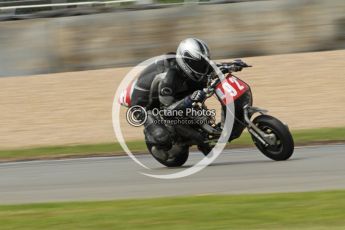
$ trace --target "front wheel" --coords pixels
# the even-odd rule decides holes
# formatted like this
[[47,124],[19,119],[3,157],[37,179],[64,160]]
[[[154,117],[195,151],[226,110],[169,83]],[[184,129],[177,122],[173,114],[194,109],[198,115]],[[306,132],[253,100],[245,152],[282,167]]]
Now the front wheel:
[[263,144],[252,135],[252,138],[256,146],[263,154],[269,158],[277,161],[281,161],[289,159],[293,153],[294,149],[294,142],[291,134],[287,126],[277,119],[271,116],[267,115],[260,115],[253,120],[253,123],[262,131],[267,134],[274,134],[275,138],[275,144],[266,146]]

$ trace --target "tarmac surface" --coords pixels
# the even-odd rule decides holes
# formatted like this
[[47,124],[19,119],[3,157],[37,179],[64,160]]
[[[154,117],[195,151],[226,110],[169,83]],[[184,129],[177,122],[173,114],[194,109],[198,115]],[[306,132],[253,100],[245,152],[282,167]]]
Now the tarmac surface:
[[340,144],[315,146],[297,147],[291,159],[283,162],[275,162],[267,158],[254,148],[225,150],[214,163],[198,173],[184,178],[167,180],[151,178],[141,174],[141,172],[160,174],[166,174],[179,171],[203,159],[201,153],[191,153],[190,157],[183,168],[169,169],[159,164],[149,155],[138,156],[138,160],[154,169],[148,171],[138,165],[127,156],[117,157],[107,157],[76,159],[35,161],[4,163],[0,164],[0,204],[28,203],[62,201],[106,200],[111,199],[141,198],[188,195],[221,194],[266,193],[345,189],[345,144]]

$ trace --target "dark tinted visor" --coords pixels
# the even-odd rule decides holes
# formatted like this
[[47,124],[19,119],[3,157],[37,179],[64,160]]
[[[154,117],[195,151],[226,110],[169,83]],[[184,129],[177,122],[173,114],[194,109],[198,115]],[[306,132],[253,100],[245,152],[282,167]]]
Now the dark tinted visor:
[[192,58],[186,57],[183,58],[186,64],[195,72],[202,74],[206,74],[208,73],[210,68],[210,63],[209,65],[208,61],[203,58],[200,59],[202,60],[196,60]]

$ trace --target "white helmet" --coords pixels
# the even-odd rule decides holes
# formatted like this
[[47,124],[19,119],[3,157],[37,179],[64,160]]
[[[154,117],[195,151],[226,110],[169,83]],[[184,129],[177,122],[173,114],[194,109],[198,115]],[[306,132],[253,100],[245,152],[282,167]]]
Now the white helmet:
[[194,38],[187,38],[180,43],[177,49],[176,56],[177,63],[178,65],[188,77],[195,81],[200,81],[208,74],[211,67],[209,63],[210,54],[209,49],[206,43],[201,40]]

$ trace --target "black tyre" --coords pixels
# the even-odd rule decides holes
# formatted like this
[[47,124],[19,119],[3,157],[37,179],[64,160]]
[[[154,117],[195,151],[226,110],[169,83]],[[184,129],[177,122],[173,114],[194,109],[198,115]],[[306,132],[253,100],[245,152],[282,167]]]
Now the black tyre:
[[275,145],[271,145],[267,146],[264,145],[252,135],[252,138],[256,146],[263,154],[269,158],[277,161],[281,161],[289,159],[293,153],[294,149],[294,142],[291,134],[287,126],[277,119],[271,116],[267,115],[260,115],[253,120],[253,123],[258,127],[264,132],[268,134],[273,133],[276,137],[276,141]]
[[189,156],[189,146],[181,146],[173,145],[173,147],[168,151],[169,156],[167,160],[163,160],[159,158],[158,158],[153,154],[151,150],[153,146],[152,144],[146,143],[148,149],[152,156],[159,162],[164,165],[168,167],[179,167],[183,165],[187,160]]

